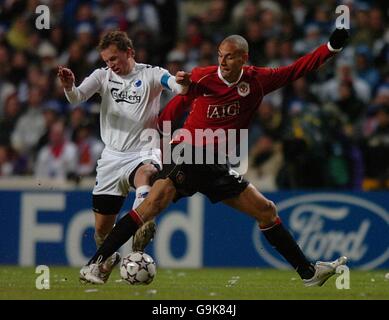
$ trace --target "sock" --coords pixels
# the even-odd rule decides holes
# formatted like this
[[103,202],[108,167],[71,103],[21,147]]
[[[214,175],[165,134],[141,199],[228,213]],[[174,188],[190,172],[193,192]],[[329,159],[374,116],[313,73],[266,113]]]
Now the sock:
[[312,278],[315,272],[314,266],[309,262],[292,236],[289,232],[283,225],[279,217],[274,224],[266,228],[262,228],[261,230],[268,241],[294,268],[302,279],[307,279]]
[[132,209],[136,209],[144,200],[147,196],[151,188],[149,185],[144,185],[137,188],[136,191],[135,199],[133,204]]
[[99,260],[100,261],[105,261],[109,257],[115,252],[126,242],[134,235],[136,231],[143,223],[142,219],[139,215],[135,210],[131,210],[128,214],[121,218],[109,234],[103,243],[98,249],[94,256],[90,260],[87,264],[95,263]]

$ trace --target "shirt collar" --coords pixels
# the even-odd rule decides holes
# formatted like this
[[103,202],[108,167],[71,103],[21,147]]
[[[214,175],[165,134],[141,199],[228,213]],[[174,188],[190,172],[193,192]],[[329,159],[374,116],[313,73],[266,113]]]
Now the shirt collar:
[[242,67],[241,72],[238,78],[235,82],[231,83],[226,80],[222,75],[220,70],[220,66],[219,66],[217,71],[219,79],[223,81],[228,87],[231,87],[239,82],[243,74],[243,69]]

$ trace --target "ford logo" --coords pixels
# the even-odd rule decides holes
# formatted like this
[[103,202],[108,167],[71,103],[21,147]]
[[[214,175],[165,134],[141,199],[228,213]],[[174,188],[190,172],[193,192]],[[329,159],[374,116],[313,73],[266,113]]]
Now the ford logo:
[[[371,269],[379,267],[389,261],[389,214],[385,209],[370,201],[355,196],[340,194],[308,194],[289,198],[278,203],[278,212],[283,222],[293,235],[309,260],[314,261],[320,260],[324,261],[333,260],[344,254],[349,258],[350,266],[362,269]],[[289,264],[269,245],[256,225],[253,231],[253,240],[256,250],[261,257],[272,266],[283,269],[290,268]]]

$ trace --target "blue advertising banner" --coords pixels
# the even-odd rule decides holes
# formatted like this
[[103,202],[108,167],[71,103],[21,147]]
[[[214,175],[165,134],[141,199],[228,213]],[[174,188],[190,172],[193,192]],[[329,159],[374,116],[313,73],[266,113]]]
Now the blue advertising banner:
[[[346,255],[349,259],[349,267],[365,269],[389,268],[389,194],[384,192],[370,193],[347,192],[337,193],[278,192],[265,195],[277,204],[280,217],[296,239],[306,255],[311,260],[332,260],[341,255]],[[204,197],[198,194],[190,198],[181,200],[168,208],[157,219],[158,229],[156,238],[146,250],[153,256],[160,267],[263,267],[288,268],[286,261],[268,244],[253,219],[222,204],[213,205]],[[91,193],[86,191],[53,192],[15,191],[0,191],[0,264],[36,265],[41,264],[82,266],[95,251],[93,236],[94,217],[91,208]],[[132,193],[124,205],[122,215],[131,207],[133,199]],[[131,246],[130,241],[121,249],[124,254],[128,253]]]

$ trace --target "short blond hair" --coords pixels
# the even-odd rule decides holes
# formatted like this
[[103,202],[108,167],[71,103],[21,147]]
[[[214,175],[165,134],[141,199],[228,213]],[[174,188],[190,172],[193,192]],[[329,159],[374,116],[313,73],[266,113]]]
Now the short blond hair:
[[116,45],[117,48],[121,51],[127,51],[130,47],[130,49],[134,50],[134,47],[132,41],[125,32],[121,31],[111,31],[105,34],[104,34],[99,43],[98,47],[99,51],[101,51],[107,48],[111,45]]

